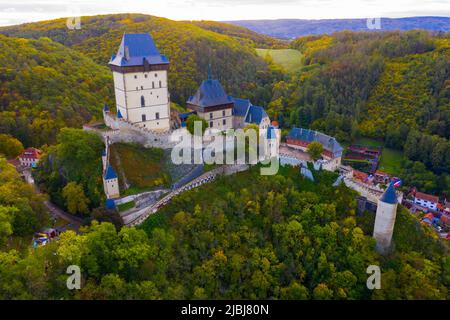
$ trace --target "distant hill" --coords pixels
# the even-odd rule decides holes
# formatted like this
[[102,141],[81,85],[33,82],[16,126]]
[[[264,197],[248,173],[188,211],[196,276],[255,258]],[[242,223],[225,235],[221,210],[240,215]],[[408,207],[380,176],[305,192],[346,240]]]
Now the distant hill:
[[[228,23],[247,28],[259,33],[283,39],[292,39],[300,36],[324,34],[331,34],[335,32],[346,30],[355,31],[372,31],[367,28],[367,19],[333,19],[313,20],[291,19],[282,19],[278,20],[252,20],[226,21]],[[422,29],[434,31],[441,31],[446,32],[450,30],[450,17],[410,17],[406,18],[381,18],[381,31],[398,30],[403,31],[417,29]]]
[[259,33],[258,33],[247,28],[227,23],[212,21],[203,21],[191,21],[189,22],[201,28],[230,36],[238,40],[243,44],[260,48],[268,49],[273,48],[279,49],[288,47],[289,42],[285,40],[282,40]]

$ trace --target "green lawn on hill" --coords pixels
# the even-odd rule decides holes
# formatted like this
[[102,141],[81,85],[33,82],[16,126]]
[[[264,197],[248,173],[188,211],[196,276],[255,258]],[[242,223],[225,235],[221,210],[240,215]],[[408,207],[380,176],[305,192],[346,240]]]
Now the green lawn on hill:
[[264,58],[268,55],[271,57],[274,63],[284,68],[288,72],[295,72],[300,70],[303,66],[303,56],[300,51],[293,49],[256,49],[258,55]]
[[378,169],[381,171],[391,174],[398,175],[402,167],[403,155],[401,151],[385,147],[383,142],[374,139],[366,138],[360,138],[354,143],[356,144],[370,146],[379,146],[383,147],[383,149]]
[[117,143],[110,146],[111,155],[110,160],[112,165],[118,173],[122,191],[124,191],[125,179],[130,188],[123,194],[131,194],[145,191],[160,187],[168,187],[171,182],[171,178],[164,165],[165,159],[163,150],[155,148],[145,148],[136,144]]

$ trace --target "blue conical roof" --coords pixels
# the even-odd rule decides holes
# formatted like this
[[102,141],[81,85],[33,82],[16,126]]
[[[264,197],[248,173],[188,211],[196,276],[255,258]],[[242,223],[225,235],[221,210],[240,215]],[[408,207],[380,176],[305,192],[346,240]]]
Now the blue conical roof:
[[106,170],[104,178],[105,178],[105,180],[113,179],[117,178],[117,175],[111,165],[108,164],[107,170]]
[[117,117],[118,119],[122,119],[123,117],[119,109],[118,108]]
[[391,182],[386,190],[380,199],[380,201],[390,204],[396,204],[397,202],[397,196],[395,191],[394,184]]

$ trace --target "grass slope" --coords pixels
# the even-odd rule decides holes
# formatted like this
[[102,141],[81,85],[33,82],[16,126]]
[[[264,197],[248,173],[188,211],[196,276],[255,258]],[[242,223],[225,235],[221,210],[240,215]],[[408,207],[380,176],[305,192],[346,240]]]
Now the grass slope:
[[269,54],[274,63],[284,68],[288,72],[295,72],[300,70],[303,65],[303,56],[300,51],[293,49],[259,49],[261,48],[255,50],[260,57],[266,58]]
[[399,175],[402,168],[403,156],[402,152],[391,148],[384,147],[384,143],[378,140],[367,138],[360,138],[354,143],[357,144],[378,147],[383,147],[382,155],[380,161],[378,169],[386,173]]
[[144,148],[138,145],[121,143],[116,143],[111,146],[111,152],[110,159],[111,163],[118,175],[122,191],[128,183],[129,189],[123,191],[127,194],[141,192],[158,187],[166,187],[170,185],[171,181],[170,175],[166,171],[164,165],[164,153],[162,149],[152,148],[150,149]]

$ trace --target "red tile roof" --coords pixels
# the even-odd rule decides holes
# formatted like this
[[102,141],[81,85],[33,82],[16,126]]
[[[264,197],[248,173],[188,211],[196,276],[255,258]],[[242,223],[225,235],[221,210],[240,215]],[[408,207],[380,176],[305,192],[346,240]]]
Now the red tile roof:
[[416,198],[429,201],[434,203],[438,203],[439,202],[439,198],[436,196],[431,195],[419,192],[416,192],[415,197]]
[[41,157],[42,151],[38,149],[34,148],[26,148],[19,157],[20,158],[25,158],[38,159]]

